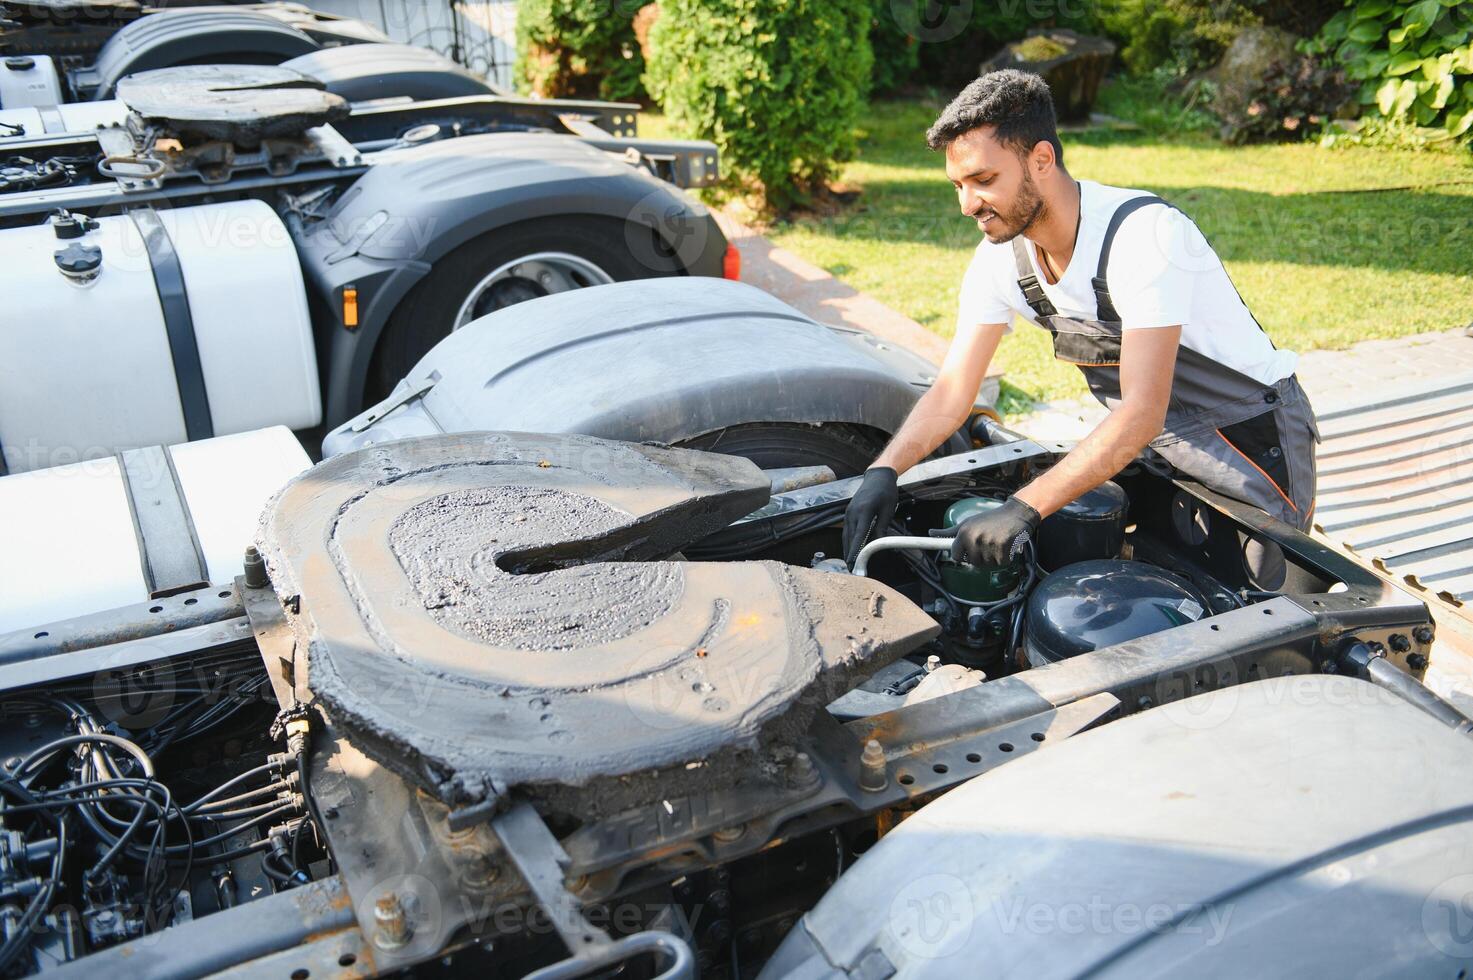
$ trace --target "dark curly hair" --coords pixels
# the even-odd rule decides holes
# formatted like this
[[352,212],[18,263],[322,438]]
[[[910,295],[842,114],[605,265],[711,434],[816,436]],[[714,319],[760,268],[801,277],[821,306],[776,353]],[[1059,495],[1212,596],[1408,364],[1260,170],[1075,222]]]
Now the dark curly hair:
[[1063,149],[1058,136],[1055,110],[1047,83],[1039,75],[1015,69],[1003,69],[985,75],[968,84],[941,113],[926,135],[927,145],[934,150],[943,150],[962,135],[981,126],[994,125],[997,140],[1025,155],[1040,141],[1052,143],[1059,166],[1063,166]]

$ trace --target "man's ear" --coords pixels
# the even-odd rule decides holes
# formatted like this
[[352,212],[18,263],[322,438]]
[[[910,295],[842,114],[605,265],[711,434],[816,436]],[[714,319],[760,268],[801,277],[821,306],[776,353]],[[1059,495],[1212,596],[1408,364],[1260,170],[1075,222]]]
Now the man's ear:
[[1040,177],[1045,175],[1058,165],[1053,145],[1048,141],[1039,141],[1032,149],[1029,155],[1028,164],[1034,175]]

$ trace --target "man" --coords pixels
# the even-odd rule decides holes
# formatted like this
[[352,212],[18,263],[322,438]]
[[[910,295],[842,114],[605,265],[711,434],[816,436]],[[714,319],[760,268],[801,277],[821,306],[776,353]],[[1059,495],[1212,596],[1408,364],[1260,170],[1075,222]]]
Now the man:
[[1318,439],[1309,402],[1292,374],[1297,354],[1276,349],[1238,296],[1221,262],[1189,218],[1149,193],[1074,180],[1065,169],[1050,92],[1040,76],[1008,69],[975,80],[943,111],[926,136],[929,147],[942,151],[964,215],[975,220],[984,234],[963,280],[956,332],[935,384],[918,402],[900,430],[865,475],[844,517],[845,554],[851,564],[865,541],[883,535],[897,507],[897,475],[927,456],[963,423],[995,351],[1016,313],[1051,331],[1056,359],[1076,364],[1110,415],[1059,462],[995,509],[960,524],[952,552],[972,564],[1003,564],[1018,554],[1042,519],[1107,480],[1149,447],[1185,475],[1300,528],[1309,527],[1315,492],[1314,442]]

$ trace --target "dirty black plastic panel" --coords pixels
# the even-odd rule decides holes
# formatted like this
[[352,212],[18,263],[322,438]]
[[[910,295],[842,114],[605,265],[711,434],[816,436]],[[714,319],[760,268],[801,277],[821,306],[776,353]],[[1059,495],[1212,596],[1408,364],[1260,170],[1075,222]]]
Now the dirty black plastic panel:
[[478,77],[443,54],[424,48],[400,44],[376,44],[372,45],[347,45],[322,49],[287,61],[281,65],[320,80],[327,90],[352,102],[391,98],[406,98],[421,101],[495,94],[511,94]]

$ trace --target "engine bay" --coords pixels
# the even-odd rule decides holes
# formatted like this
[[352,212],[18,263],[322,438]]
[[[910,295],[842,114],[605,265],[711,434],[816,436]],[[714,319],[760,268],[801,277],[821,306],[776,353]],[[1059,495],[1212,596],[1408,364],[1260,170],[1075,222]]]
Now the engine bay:
[[1364,645],[1415,678],[1425,671],[1432,633],[1426,607],[1332,550],[1254,510],[1138,464],[1045,521],[1022,562],[976,569],[949,557],[954,526],[1035,478],[1065,451],[996,429],[972,452],[928,460],[904,475],[896,524],[850,568],[838,556],[843,511],[858,481],[822,474],[793,489],[741,458],[574,436],[474,433],[398,440],[332,458],[294,480],[271,502],[235,587],[161,598],[133,625],[0,636],[1,828],[0,971],[17,976],[67,964],[205,974],[247,962],[295,977],[478,971],[487,976],[593,975],[599,968],[753,978],[796,922],[861,854],[918,808],[971,778],[1123,716],[1255,679],[1343,671],[1347,643]]

